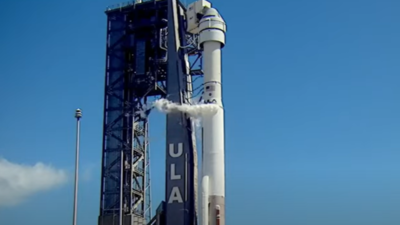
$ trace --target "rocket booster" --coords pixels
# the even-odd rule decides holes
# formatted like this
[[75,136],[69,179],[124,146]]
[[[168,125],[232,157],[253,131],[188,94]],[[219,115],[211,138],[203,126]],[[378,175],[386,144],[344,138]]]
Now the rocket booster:
[[203,52],[204,93],[202,98],[206,104],[216,104],[219,108],[215,114],[203,116],[203,148],[201,198],[201,225],[225,225],[225,173],[224,140],[224,113],[222,101],[221,64],[221,48],[223,48],[225,43],[226,24],[216,9],[212,8],[207,8],[199,23],[199,45]]

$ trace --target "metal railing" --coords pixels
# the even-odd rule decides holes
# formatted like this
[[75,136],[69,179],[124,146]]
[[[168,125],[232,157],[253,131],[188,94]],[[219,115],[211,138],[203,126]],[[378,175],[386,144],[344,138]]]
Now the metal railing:
[[117,9],[121,9],[128,6],[132,6],[136,4],[141,4],[139,3],[153,1],[155,0],[133,0],[135,1],[124,2],[117,4],[111,5],[106,8],[106,11],[109,11]]

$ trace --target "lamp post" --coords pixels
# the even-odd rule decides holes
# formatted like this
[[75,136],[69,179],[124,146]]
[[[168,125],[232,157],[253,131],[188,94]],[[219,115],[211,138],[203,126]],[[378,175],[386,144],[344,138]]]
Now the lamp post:
[[75,113],[76,123],[76,143],[75,162],[75,170],[74,189],[74,196],[73,215],[73,225],[77,225],[77,210],[78,190],[78,184],[79,164],[79,156],[80,136],[80,120],[82,116],[82,113],[80,109],[76,109]]

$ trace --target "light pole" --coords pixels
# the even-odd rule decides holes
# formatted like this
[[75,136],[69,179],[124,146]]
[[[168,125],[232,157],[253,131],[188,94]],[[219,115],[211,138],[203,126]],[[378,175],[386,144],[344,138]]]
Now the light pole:
[[76,225],[77,223],[77,211],[78,191],[78,184],[79,164],[79,156],[80,136],[80,120],[82,116],[82,113],[80,109],[76,109],[75,113],[76,123],[76,139],[75,166],[75,171],[74,190],[74,197],[73,216],[73,225]]

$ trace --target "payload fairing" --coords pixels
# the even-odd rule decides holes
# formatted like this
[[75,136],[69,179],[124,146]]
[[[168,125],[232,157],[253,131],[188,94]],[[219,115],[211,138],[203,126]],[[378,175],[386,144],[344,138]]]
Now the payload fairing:
[[[211,4],[202,0],[189,5],[188,10],[188,30],[192,29],[192,33],[199,33],[199,46],[203,52],[204,93],[203,96],[204,103],[209,104],[216,104],[219,108],[215,114],[203,116],[203,144],[201,194],[200,221],[200,225],[225,225],[225,177],[224,134],[224,113],[222,101],[221,62],[221,49],[225,44],[225,40],[226,24],[216,9],[211,8]],[[203,14],[198,23],[197,27],[193,25],[193,17],[199,14]]]

